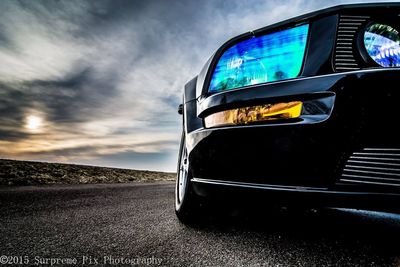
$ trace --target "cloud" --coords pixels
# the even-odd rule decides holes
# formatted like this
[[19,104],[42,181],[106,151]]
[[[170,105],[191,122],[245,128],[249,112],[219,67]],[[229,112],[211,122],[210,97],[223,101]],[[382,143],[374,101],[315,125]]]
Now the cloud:
[[[176,108],[180,101],[184,84],[198,73],[202,66],[215,50],[227,40],[235,35],[320,8],[351,1],[307,1],[303,0],[271,1],[250,0],[220,1],[105,0],[93,1],[70,0],[66,1],[20,1],[2,0],[0,4],[2,15],[0,19],[0,121],[0,157],[111,165],[121,167],[147,168],[174,171],[181,128],[181,118],[177,115]],[[39,131],[30,131],[24,126],[29,115],[40,117],[44,122]]]

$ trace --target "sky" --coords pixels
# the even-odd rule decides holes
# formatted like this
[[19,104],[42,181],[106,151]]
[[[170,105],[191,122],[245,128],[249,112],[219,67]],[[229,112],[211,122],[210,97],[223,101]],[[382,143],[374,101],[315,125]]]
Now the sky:
[[318,9],[355,1],[272,0],[196,0],[113,0],[73,1],[39,0],[31,1],[1,0],[0,8],[0,158],[83,164],[124,168],[175,171],[182,125],[177,109],[181,99],[184,84],[198,74],[207,59],[227,40],[239,34]]

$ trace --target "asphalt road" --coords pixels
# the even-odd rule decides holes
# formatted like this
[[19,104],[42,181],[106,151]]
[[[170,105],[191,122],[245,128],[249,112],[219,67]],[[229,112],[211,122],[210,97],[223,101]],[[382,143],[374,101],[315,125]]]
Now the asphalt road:
[[0,188],[0,255],[26,257],[17,260],[29,260],[29,264],[37,264],[50,266],[51,262],[64,260],[64,265],[75,260],[80,264],[91,266],[112,265],[117,266],[140,263],[189,266],[352,266],[400,266],[400,217],[392,214],[349,210],[324,210],[316,212],[296,212],[285,210],[265,210],[261,212],[238,210],[228,207],[224,210],[204,215],[198,224],[188,227],[178,223],[173,210],[173,183],[157,183],[147,184],[133,183],[128,184],[28,187]]

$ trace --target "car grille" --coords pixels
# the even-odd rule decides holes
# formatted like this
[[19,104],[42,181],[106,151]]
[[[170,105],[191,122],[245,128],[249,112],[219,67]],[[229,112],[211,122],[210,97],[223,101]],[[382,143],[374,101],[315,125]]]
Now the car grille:
[[355,58],[354,53],[354,48],[356,41],[355,42],[357,32],[362,25],[366,22],[369,17],[370,16],[368,16],[341,15],[339,20],[335,50],[334,62],[334,66],[336,71],[344,71],[359,70],[360,67]]
[[345,184],[357,184],[389,186],[393,186],[397,187],[400,186],[400,148],[366,148],[359,152],[354,152],[347,161],[340,179],[340,183]]

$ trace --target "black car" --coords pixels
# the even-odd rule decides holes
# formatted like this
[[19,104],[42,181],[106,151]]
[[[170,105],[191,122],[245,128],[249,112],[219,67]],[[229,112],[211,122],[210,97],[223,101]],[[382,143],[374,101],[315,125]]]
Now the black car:
[[400,68],[400,3],[382,3],[339,6],[311,13],[243,34],[228,41],[210,58],[198,76],[185,85],[182,104],[179,108],[179,113],[183,114],[183,128],[178,167],[175,210],[182,222],[192,218],[202,200],[216,196],[233,196],[239,200],[245,193],[265,195],[272,203],[301,203],[318,206],[360,208],[398,211],[400,204],[400,129]]

